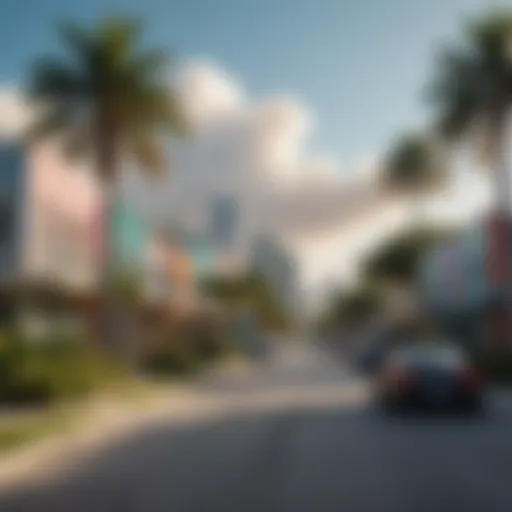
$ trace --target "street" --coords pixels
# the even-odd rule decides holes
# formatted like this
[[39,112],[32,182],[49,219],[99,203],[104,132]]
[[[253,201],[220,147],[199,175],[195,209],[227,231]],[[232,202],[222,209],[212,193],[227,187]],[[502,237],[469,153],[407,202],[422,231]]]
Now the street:
[[493,398],[488,416],[483,419],[445,418],[386,418],[372,408],[366,395],[364,382],[360,382],[348,367],[308,344],[280,350],[270,362],[247,369],[205,377],[194,386],[205,403],[218,404],[209,413],[177,421],[165,420],[82,461],[77,461],[65,471],[44,482],[33,481],[2,493],[0,503],[1,512],[211,512],[369,512],[373,511],[406,512],[510,512],[512,508],[512,407],[504,397]]

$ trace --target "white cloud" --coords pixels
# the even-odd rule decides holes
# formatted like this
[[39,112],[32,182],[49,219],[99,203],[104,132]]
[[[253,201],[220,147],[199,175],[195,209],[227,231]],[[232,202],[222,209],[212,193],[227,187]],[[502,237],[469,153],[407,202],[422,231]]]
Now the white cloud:
[[308,151],[309,136],[314,128],[314,116],[304,104],[289,95],[277,95],[259,100],[250,101],[241,86],[227,74],[212,65],[203,63],[190,63],[184,68],[176,81],[178,93],[195,128],[194,137],[187,141],[175,143],[172,153],[172,168],[167,179],[158,185],[157,192],[146,199],[145,206],[156,215],[188,222],[204,223],[208,214],[208,203],[218,193],[231,193],[238,198],[241,206],[244,229],[271,231],[283,237],[306,235],[335,227],[352,211],[362,207],[375,191],[372,180],[368,178],[368,169],[347,178],[348,172],[342,173],[335,159],[330,155]]
[[200,129],[223,118],[228,114],[234,115],[245,107],[246,101],[244,92],[237,82],[219,69],[207,63],[198,63],[193,66],[189,65],[182,69],[176,80],[176,90],[189,120],[195,129]]
[[[172,145],[170,172],[160,182],[148,183],[136,173],[128,173],[124,185],[125,193],[154,217],[191,225],[204,225],[207,220],[211,198],[221,193],[231,193],[240,201],[242,230],[248,239],[256,231],[269,231],[293,245],[300,260],[309,259],[314,252],[302,249],[308,242],[296,244],[297,240],[308,240],[315,246],[312,240],[335,239],[353,213],[363,209],[375,196],[374,176],[375,164],[370,158],[342,171],[334,156],[308,150],[309,138],[315,127],[315,116],[302,101],[288,94],[278,94],[262,99],[249,99],[240,82],[209,62],[188,63],[180,72],[175,81],[176,90],[192,125],[194,137]],[[26,125],[29,110],[20,93],[14,88],[0,89],[0,136],[17,136]]]
[[288,93],[260,99],[250,99],[237,81],[210,63],[188,63],[176,80],[177,92],[194,127],[194,137],[173,145],[168,178],[153,186],[144,185],[138,176],[132,175],[130,187],[143,207],[154,216],[190,225],[204,226],[208,220],[210,200],[220,193],[232,193],[238,200],[241,208],[242,246],[256,232],[265,231],[278,236],[293,250],[303,271],[304,281],[309,288],[327,275],[349,274],[350,263],[339,265],[344,243],[340,246],[340,236],[346,229],[345,223],[380,198],[376,187],[376,159],[366,157],[349,168],[342,169],[334,157],[323,151],[311,151],[308,146],[315,124],[315,114],[302,102]]
[[[357,263],[365,252],[408,220],[403,205],[393,204],[379,194],[377,186],[377,161],[369,154],[353,164],[341,166],[329,153],[309,150],[309,138],[315,128],[315,116],[302,101],[287,94],[260,99],[249,98],[240,82],[212,64],[201,62],[185,65],[174,84],[194,130],[194,137],[172,144],[170,172],[160,182],[146,183],[137,173],[129,173],[125,181],[125,191],[149,213],[158,218],[201,226],[207,221],[210,201],[220,193],[232,193],[239,201],[242,212],[242,229],[247,238],[256,231],[268,231],[278,235],[292,247],[301,265],[304,281],[309,289],[332,279],[350,281],[357,275]],[[440,219],[450,217],[463,219],[475,215],[489,204],[490,193],[487,178],[464,172],[426,208],[427,214]],[[13,137],[19,134],[28,121],[28,108],[19,92],[14,88],[2,88],[0,92],[0,138]]]
[[0,139],[10,139],[18,137],[26,127],[29,119],[30,110],[20,91],[14,87],[5,86],[0,88]]

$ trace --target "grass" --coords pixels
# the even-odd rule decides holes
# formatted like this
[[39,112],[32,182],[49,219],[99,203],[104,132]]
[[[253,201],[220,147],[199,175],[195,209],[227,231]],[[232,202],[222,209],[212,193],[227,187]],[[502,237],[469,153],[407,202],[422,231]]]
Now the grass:
[[84,399],[75,400],[41,408],[33,412],[13,411],[12,416],[7,412],[3,421],[0,415],[0,455],[13,451],[25,445],[50,437],[66,433],[80,426],[95,411],[95,404],[103,402],[118,404],[134,411],[143,410],[151,405],[154,398],[158,397],[161,391],[169,391],[169,382],[164,386],[159,386],[156,382],[131,380],[122,382],[115,386],[111,386]]
[[0,454],[12,450],[30,442],[38,440],[53,434],[58,434],[71,426],[72,422],[72,418],[70,414],[59,409],[44,410],[29,419],[15,418],[4,425],[0,424]]
[[[162,393],[167,394],[175,386],[186,382],[182,376],[171,377],[166,378],[118,379],[106,386],[101,390],[85,398],[49,405],[28,414],[15,412],[11,415],[7,412],[4,422],[0,413],[0,454],[14,450],[24,445],[52,436],[62,434],[80,425],[92,410],[87,406],[103,401],[122,404],[135,410],[142,410],[152,405],[154,399],[159,397]],[[220,355],[215,364],[227,367],[236,367],[244,364],[245,358],[236,351],[232,350]]]
[[114,386],[110,386],[100,392],[95,393],[85,398],[60,403],[43,407],[32,412],[14,411],[11,416],[7,411],[4,421],[0,415],[0,454],[14,450],[24,445],[49,437],[65,433],[80,425],[87,417],[93,409],[90,406],[103,400],[122,403],[130,407],[143,407],[149,403],[155,388],[148,383],[132,380],[118,383]]

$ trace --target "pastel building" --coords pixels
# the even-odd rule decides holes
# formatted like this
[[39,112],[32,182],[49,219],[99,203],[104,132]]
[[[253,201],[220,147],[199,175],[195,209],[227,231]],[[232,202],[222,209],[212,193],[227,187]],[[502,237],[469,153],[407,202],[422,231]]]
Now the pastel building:
[[447,319],[453,324],[457,324],[457,329],[466,338],[477,342],[504,343],[508,333],[505,320],[508,316],[505,297],[502,292],[501,280],[496,280],[493,275],[499,267],[496,261],[497,256],[507,254],[504,250],[494,251],[494,259],[492,250],[493,228],[493,216],[491,215],[473,224],[454,240],[439,247],[429,253],[424,260],[419,277],[424,305],[431,313],[441,319]]
[[0,279],[3,283],[24,282],[43,284],[50,282],[81,291],[93,288],[97,285],[99,260],[98,249],[98,222],[102,201],[101,191],[84,164],[72,164],[50,144],[27,147],[15,144],[0,146],[0,190],[2,214],[2,233],[0,243]]
[[[71,161],[62,154],[58,147],[49,143],[30,146],[10,143],[0,146],[0,285],[18,285],[56,286],[71,292],[91,294],[95,292],[98,287],[104,254],[104,232],[106,225],[105,207],[101,188],[86,162]],[[165,266],[154,254],[154,235],[148,225],[136,211],[120,199],[110,214],[110,247],[115,263],[115,271],[119,273],[133,273],[146,280],[148,273],[158,273],[153,267],[159,267],[162,273]]]

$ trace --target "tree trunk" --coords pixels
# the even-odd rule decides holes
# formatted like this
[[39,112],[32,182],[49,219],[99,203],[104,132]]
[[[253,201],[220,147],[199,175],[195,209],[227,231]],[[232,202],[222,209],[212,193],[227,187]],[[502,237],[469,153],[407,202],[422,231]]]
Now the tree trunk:
[[96,171],[103,188],[103,201],[101,243],[101,257],[99,273],[100,281],[98,289],[100,302],[100,334],[105,345],[110,348],[116,348],[117,343],[114,320],[115,304],[114,290],[115,258],[113,215],[117,197],[117,150],[114,133],[103,124],[98,123],[98,132],[96,160]]
[[100,284],[99,291],[101,295],[101,304],[102,336],[108,345],[112,346],[116,344],[114,315],[115,309],[114,285],[115,265],[115,251],[113,227],[113,216],[116,200],[116,191],[113,183],[108,183],[104,188],[102,248],[102,255],[100,273]]

